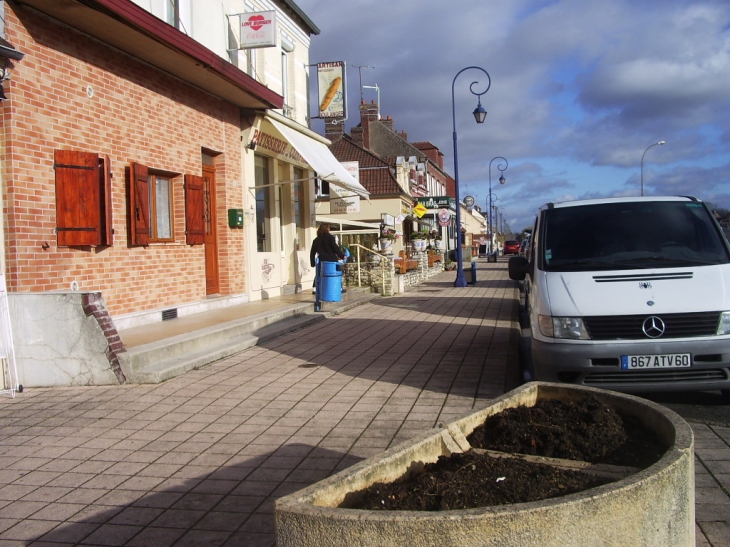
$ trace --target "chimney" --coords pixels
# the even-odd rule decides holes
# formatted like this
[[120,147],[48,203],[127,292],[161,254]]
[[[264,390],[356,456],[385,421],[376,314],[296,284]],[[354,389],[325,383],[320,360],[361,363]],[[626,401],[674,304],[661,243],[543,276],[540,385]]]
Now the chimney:
[[344,119],[325,119],[325,137],[331,141],[335,141],[342,137],[344,133]]
[[381,120],[381,123],[391,131],[394,131],[394,125],[392,117],[389,114],[385,119]]
[[369,126],[371,122],[377,121],[378,117],[378,104],[373,100],[369,105],[362,100],[360,107],[362,134],[362,147],[370,151],[370,128]]

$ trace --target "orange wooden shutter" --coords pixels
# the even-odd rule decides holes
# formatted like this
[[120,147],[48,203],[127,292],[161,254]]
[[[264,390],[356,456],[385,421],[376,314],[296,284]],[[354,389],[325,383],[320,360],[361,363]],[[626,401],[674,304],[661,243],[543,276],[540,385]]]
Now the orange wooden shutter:
[[185,195],[186,238],[187,245],[200,245],[205,243],[204,202],[204,180],[202,176],[189,175],[185,175],[184,181]]
[[56,196],[56,229],[58,246],[90,246],[106,244],[103,234],[107,228],[102,226],[102,212],[104,207],[100,185],[99,160],[98,154],[64,150],[55,150],[54,161]]
[[149,184],[148,167],[133,161],[130,165],[129,176],[129,186],[130,246],[145,246],[149,245],[150,239],[150,227],[149,216],[150,212],[149,203]]

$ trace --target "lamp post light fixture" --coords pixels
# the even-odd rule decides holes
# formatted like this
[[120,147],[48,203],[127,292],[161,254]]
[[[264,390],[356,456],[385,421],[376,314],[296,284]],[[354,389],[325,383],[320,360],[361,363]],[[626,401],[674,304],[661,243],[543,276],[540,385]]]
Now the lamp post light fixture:
[[491,79],[487,71],[480,67],[476,66],[470,66],[459,71],[454,78],[452,82],[452,111],[453,133],[454,167],[455,194],[456,210],[456,237],[457,241],[456,248],[457,275],[454,284],[455,287],[466,287],[467,285],[463,270],[462,257],[462,241],[459,186],[458,163],[457,140],[455,108],[455,82],[459,75],[468,70],[474,69],[479,70],[487,76],[487,85],[483,92],[479,93],[474,91],[474,86],[480,82],[474,80],[469,87],[470,92],[478,98],[478,104],[476,108],[473,112],[476,122],[481,125],[484,121],[488,112],[481,106],[481,96],[485,94],[491,86]]
[[[497,169],[503,173],[508,168],[508,161],[503,157],[498,156],[490,160],[489,167],[489,222],[490,228],[489,251],[489,256],[493,255],[493,234],[490,232],[493,231],[492,218],[492,194],[491,171],[492,162],[496,160],[501,160],[501,162],[497,164]],[[506,180],[502,173],[499,177],[499,183],[504,186]]]
[[644,164],[644,157],[648,151],[650,149],[655,146],[660,146],[665,144],[665,140],[662,140],[654,143],[647,147],[642,155],[641,162],[641,196],[644,196],[644,176],[643,172]]

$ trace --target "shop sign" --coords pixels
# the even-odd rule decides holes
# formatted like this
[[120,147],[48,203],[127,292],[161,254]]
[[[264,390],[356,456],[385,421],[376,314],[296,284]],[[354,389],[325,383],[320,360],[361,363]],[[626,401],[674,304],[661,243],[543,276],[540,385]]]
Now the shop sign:
[[[330,194],[340,198],[349,198],[356,197],[357,194],[344,188],[331,184],[330,187]],[[359,162],[354,161],[352,162],[339,162],[359,184]],[[356,212],[360,212],[359,205],[359,198]]]
[[319,100],[319,105],[318,109],[320,118],[333,118],[346,117],[346,106],[345,63],[340,61],[338,62],[317,63],[317,73]]
[[[353,196],[340,198],[330,198],[330,214],[345,214],[360,213],[360,196],[354,195]],[[335,187],[332,185],[331,189]]]
[[306,165],[306,161],[292,145],[287,141],[274,136],[256,128],[253,134],[252,141],[257,147],[265,150],[280,159],[286,159]]
[[239,49],[259,48],[276,46],[276,11],[265,11],[263,12],[251,12],[239,14],[241,26],[240,33],[240,42]]
[[428,209],[451,208],[449,209],[455,210],[456,204],[455,199],[449,196],[431,196],[427,197],[421,197],[417,198],[417,202],[422,205]]
[[439,226],[444,227],[449,226],[451,222],[451,210],[444,208],[441,209],[440,208],[437,215],[438,217]]

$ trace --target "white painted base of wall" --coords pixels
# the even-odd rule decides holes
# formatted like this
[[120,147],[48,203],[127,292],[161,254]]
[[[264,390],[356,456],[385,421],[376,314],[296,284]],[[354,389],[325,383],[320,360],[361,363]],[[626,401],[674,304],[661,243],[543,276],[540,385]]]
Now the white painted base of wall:
[[182,317],[194,314],[228,307],[247,303],[255,298],[249,299],[248,295],[243,294],[220,297],[215,297],[201,301],[192,302],[129,314],[114,316],[113,319],[115,325],[118,330],[155,323],[162,321],[162,312],[171,309],[176,308],[178,317]]

